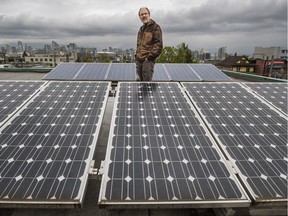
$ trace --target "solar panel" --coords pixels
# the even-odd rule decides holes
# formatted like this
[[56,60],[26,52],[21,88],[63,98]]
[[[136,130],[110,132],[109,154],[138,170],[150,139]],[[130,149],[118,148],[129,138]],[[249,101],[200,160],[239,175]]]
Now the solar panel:
[[200,76],[195,73],[188,65],[189,64],[164,64],[164,67],[165,69],[168,73],[172,81],[201,81],[201,80]]
[[155,83],[119,83],[116,98],[105,162],[105,167],[99,199],[99,204],[149,204],[154,205],[187,204],[215,206],[224,205],[248,205],[248,200],[234,176],[227,167],[217,147],[209,135],[207,130],[181,90],[179,83]]
[[[124,81],[135,81],[136,77],[136,68],[135,63],[61,63],[45,76],[43,79],[50,80],[91,80]],[[156,63],[154,69],[153,81],[226,81],[231,79],[214,66],[211,64],[168,64],[160,64]]]
[[0,84],[0,126],[18,110],[32,95],[36,93],[44,82],[34,81],[1,81]]
[[204,81],[231,81],[231,78],[226,75],[216,67],[214,65],[210,64],[189,64],[189,67]]
[[205,121],[213,132],[218,141],[238,171],[242,180],[256,201],[264,201],[266,202],[287,200],[287,118],[277,112],[271,107],[237,83],[183,83],[194,103],[203,116]]
[[171,80],[168,73],[167,72],[163,66],[163,64],[159,64],[157,62],[154,66],[154,70],[153,79],[151,80],[156,81],[169,81]]
[[45,80],[73,80],[77,75],[85,63],[66,63],[62,62],[62,63],[58,65],[45,76],[42,78]]
[[108,63],[86,63],[82,69],[82,70],[78,72],[75,78],[75,80],[105,80],[108,74],[109,68],[110,68],[110,64]]
[[288,87],[287,83],[270,83],[264,82],[266,83],[245,83],[245,85],[249,87],[251,89],[256,93],[272,104],[277,108],[286,114],[287,114],[288,109],[287,108],[287,101]]
[[131,80],[135,81],[136,79],[136,67],[134,63],[112,63],[107,78],[107,80],[112,81],[127,81]]
[[0,203],[35,204],[41,204],[78,205],[82,203],[90,164],[93,154],[102,119],[104,114],[104,107],[107,100],[110,83],[106,82],[49,82],[49,85],[35,97],[31,100],[29,104],[20,111],[6,126],[1,128],[0,141]]

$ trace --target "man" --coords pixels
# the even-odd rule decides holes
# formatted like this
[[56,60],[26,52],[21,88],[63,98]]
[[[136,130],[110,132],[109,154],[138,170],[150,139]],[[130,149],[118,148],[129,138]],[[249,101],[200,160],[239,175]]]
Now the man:
[[157,57],[161,54],[163,47],[162,35],[162,31],[159,25],[155,21],[150,18],[150,12],[148,8],[144,7],[139,9],[138,15],[143,24],[140,28],[138,32],[137,38],[136,61],[136,71],[138,76],[137,80],[142,81],[151,81],[153,76],[155,62]]

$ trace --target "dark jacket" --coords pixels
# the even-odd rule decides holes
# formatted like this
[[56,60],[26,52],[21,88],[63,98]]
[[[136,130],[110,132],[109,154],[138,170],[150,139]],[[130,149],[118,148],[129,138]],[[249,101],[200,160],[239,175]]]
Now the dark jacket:
[[136,60],[140,61],[144,61],[145,59],[146,58],[150,60],[155,62],[156,58],[161,54],[163,47],[162,35],[162,31],[160,27],[154,20],[150,19],[148,23],[141,26],[138,32],[137,40],[136,59]]

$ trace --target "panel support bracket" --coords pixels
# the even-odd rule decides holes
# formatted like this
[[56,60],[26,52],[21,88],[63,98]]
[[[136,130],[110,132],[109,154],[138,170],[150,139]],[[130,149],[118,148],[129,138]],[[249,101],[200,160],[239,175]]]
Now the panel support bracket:
[[98,171],[98,175],[103,175],[104,173],[104,165],[105,163],[102,159],[99,170]]
[[91,160],[88,173],[90,175],[97,175],[98,173],[98,169],[96,168],[94,168],[95,161],[93,160]]

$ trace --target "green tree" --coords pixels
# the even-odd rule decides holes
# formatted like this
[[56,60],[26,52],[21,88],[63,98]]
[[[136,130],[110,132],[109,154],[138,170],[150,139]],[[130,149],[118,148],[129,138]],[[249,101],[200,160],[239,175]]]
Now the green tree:
[[184,42],[180,44],[177,47],[169,46],[164,47],[162,52],[160,56],[157,59],[157,63],[192,63],[192,52],[187,45]]
[[91,54],[92,53],[86,52],[84,53],[83,53],[77,58],[76,62],[94,62],[93,57]]
[[99,54],[98,58],[98,62],[108,63],[112,62],[111,61],[109,57],[108,54],[105,53],[101,54],[103,53]]
[[182,43],[177,46],[176,62],[179,63],[191,63],[192,61],[192,52],[189,48],[185,43]]
[[157,58],[157,62],[160,63],[174,63],[176,56],[177,51],[175,47],[171,46],[167,46],[163,48],[161,55]]

